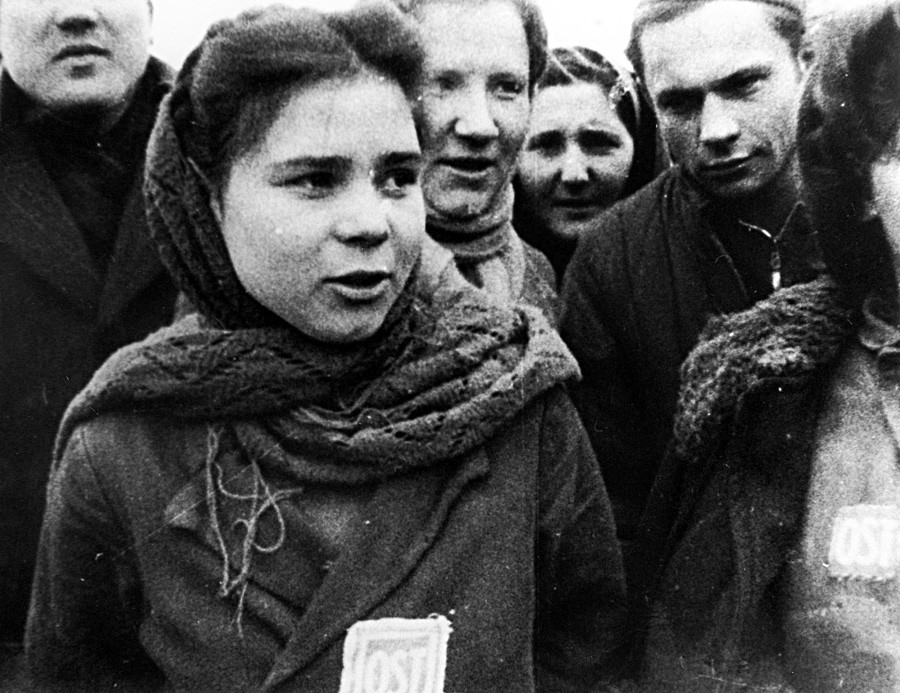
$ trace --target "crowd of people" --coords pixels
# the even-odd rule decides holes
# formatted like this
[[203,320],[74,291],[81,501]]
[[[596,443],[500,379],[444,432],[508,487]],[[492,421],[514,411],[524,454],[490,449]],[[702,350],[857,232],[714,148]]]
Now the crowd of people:
[[151,56],[151,0],[0,0],[0,691],[280,690],[391,693],[522,691],[897,691],[900,675],[900,2],[867,0],[811,21],[802,0],[639,0],[626,61],[584,45],[551,48],[536,0],[367,0],[343,13],[269,5],[215,23],[176,72]]

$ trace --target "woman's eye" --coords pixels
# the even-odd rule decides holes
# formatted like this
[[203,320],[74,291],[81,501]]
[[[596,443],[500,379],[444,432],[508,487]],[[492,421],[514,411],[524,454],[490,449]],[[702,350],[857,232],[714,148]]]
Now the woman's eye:
[[565,138],[563,134],[558,132],[545,132],[536,135],[529,139],[526,145],[527,150],[537,152],[546,157],[551,157],[559,155],[565,149]]
[[505,78],[496,81],[493,86],[494,93],[500,98],[511,99],[515,98],[524,93],[525,89],[525,82],[519,79]]
[[284,187],[295,189],[306,195],[313,196],[323,196],[329,194],[336,186],[337,182],[336,177],[332,172],[326,171],[314,171],[297,175],[289,178],[283,183]]
[[605,132],[590,132],[582,134],[579,140],[580,145],[586,152],[595,153],[606,153],[621,146],[621,141],[617,138]]
[[412,168],[397,168],[386,172],[382,180],[381,189],[387,194],[391,196],[402,196],[406,194],[409,188],[419,185],[419,173],[418,169]]

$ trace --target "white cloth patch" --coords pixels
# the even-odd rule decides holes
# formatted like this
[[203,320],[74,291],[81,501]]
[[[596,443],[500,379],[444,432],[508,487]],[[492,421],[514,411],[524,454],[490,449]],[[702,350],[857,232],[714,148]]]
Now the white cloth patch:
[[892,505],[856,505],[841,507],[834,522],[829,549],[828,572],[832,578],[884,581],[896,578],[900,567],[900,508]]
[[452,628],[448,618],[438,615],[422,619],[389,618],[358,622],[349,629],[344,644],[340,693],[443,693],[447,656],[447,645]]

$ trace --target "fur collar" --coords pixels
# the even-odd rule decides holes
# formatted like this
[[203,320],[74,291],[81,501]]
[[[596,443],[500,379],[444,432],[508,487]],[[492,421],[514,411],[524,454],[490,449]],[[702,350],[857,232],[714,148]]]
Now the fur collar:
[[850,312],[839,304],[836,285],[826,277],[810,283],[794,286],[778,292],[745,312],[713,318],[704,329],[699,342],[681,368],[681,387],[674,431],[675,454],[684,459],[700,460],[729,428],[740,400],[771,379],[794,378],[808,376],[834,361],[847,338],[855,329]]

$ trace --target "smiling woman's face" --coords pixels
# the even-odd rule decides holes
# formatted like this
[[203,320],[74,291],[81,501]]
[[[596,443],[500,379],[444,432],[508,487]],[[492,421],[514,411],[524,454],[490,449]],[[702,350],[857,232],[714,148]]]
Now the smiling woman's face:
[[348,79],[331,79],[296,89],[258,147],[241,156],[231,167],[217,210],[226,246],[241,284],[260,303],[306,335],[323,342],[345,343],[363,340],[376,332],[404,288],[418,259],[425,230],[425,215],[420,181],[421,157],[410,106],[399,86],[370,72]]
[[420,97],[423,146],[426,158],[424,188],[429,207],[443,214],[465,217],[485,213],[509,181],[527,128],[530,107],[529,94],[529,51],[523,21],[514,5],[506,0],[491,0],[483,3],[436,2],[426,4],[417,15],[425,54],[425,64]]
[[548,233],[560,238],[574,239],[594,224],[601,213],[620,197],[628,177],[633,157],[633,140],[600,85],[585,83],[542,88],[535,96],[531,124],[519,165],[520,194],[525,207]]

